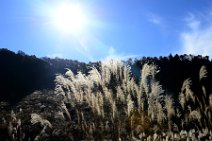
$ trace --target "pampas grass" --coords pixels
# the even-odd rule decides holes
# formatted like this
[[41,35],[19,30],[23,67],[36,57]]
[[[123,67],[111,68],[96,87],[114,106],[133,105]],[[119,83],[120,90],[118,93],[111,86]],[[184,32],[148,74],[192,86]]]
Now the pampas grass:
[[[192,88],[192,78],[185,79],[180,90],[177,99],[172,95],[163,90],[163,87],[156,78],[159,71],[158,67],[154,64],[149,63],[142,66],[141,75],[140,79],[136,80],[132,73],[130,67],[119,60],[109,60],[100,63],[99,68],[93,67],[89,67],[89,72],[85,74],[79,71],[75,75],[69,68],[64,75],[58,74],[55,79],[54,103],[59,108],[46,111],[41,114],[35,111],[30,115],[30,127],[35,129],[37,124],[41,127],[37,133],[31,136],[31,140],[46,140],[46,138],[64,135],[67,140],[128,140],[204,140],[207,136],[207,139],[212,138],[212,125],[211,121],[212,115],[212,94],[208,94],[203,82],[207,77],[208,73],[205,65],[200,68],[199,78],[202,89],[202,94],[196,95]],[[16,112],[11,111],[9,121],[3,123],[7,125],[7,130],[10,140],[19,140],[24,139],[23,134],[23,121]],[[39,103],[40,107],[45,109],[46,105]],[[22,134],[21,138],[16,137],[18,132]],[[53,111],[54,114],[48,114]]]
[[194,120],[198,120],[200,123],[201,117],[201,115],[199,110],[194,110],[190,112],[189,115],[189,119],[190,121]]
[[199,79],[201,82],[202,79],[206,78],[208,73],[206,67],[204,65],[200,68],[199,75]]
[[[100,71],[92,66],[87,76],[78,71],[77,75],[74,75],[71,70],[68,70],[64,79],[61,74],[56,77],[56,87],[55,92],[60,95],[63,95],[68,92],[69,98],[66,98],[66,103],[69,101],[75,102],[75,107],[77,111],[81,111],[83,113],[82,105],[87,105],[91,108],[93,117],[96,130],[98,130],[100,123],[107,124],[103,122],[108,121],[112,123],[113,130],[119,130],[122,128],[130,128],[130,135],[127,137],[132,137],[134,124],[135,119],[142,121],[143,122],[138,124],[143,124],[146,117],[145,113],[152,116],[152,121],[157,121],[161,124],[165,121],[166,117],[162,106],[160,102],[161,94],[165,93],[164,92],[161,85],[159,83],[155,78],[155,75],[159,72],[157,68],[154,64],[145,64],[141,71],[142,75],[139,84],[137,84],[131,75],[130,67],[123,64],[118,60],[107,60],[106,62],[102,62],[100,66]],[[135,117],[135,112],[141,113],[136,119]],[[115,138],[115,134],[112,131],[111,136]],[[129,124],[125,122],[129,120]],[[112,80],[113,85],[110,85]],[[147,109],[143,108],[147,106]],[[159,114],[159,117],[156,115]],[[68,120],[72,120],[71,118]]]
[[192,100],[195,104],[195,97],[191,89],[192,81],[189,77],[188,79],[184,80],[183,85],[181,89],[181,92],[185,94],[186,101]]
[[[201,81],[206,78],[207,78],[208,71],[207,70],[205,66],[204,65],[200,68],[199,75],[199,80]],[[207,97],[205,85],[204,87],[203,83],[201,87],[202,87],[203,95],[204,93],[204,98],[203,99]]]
[[[159,71],[158,67],[154,64],[149,63],[142,66],[141,77],[137,81],[131,72],[131,67],[118,60],[108,60],[100,63],[99,68],[93,67],[89,67],[89,72],[85,74],[79,71],[75,75],[69,68],[64,75],[58,74],[55,79],[55,103],[58,107],[58,110],[53,112],[54,116],[48,116],[47,112],[40,114],[35,112],[31,114],[30,118],[31,126],[35,128],[39,124],[41,127],[32,138],[34,140],[44,140],[51,136],[61,136],[63,132],[68,140],[128,140],[203,140],[206,136],[210,136],[212,125],[211,121],[212,115],[212,95],[207,94],[206,88],[202,82],[207,78],[208,73],[206,66],[201,66],[200,71],[199,78],[202,89],[202,96],[196,95],[192,89],[192,78],[187,78],[182,83],[182,87],[179,91],[178,99],[174,99],[172,95],[163,90],[163,87],[156,78]],[[23,134],[23,123],[21,119],[17,117],[17,113],[11,110],[10,117],[10,122],[6,122],[7,126],[7,131],[12,141],[18,139],[16,130],[20,130],[19,133]],[[63,126],[59,128],[58,123]],[[42,104],[40,105],[45,108],[46,106]],[[24,137],[18,138],[23,139]]]
[[212,94],[210,94],[209,97],[208,101],[209,99],[209,104],[211,111],[212,109]]
[[34,124],[39,123],[43,126],[47,126],[51,128],[52,126],[50,122],[48,120],[44,119],[39,115],[35,113],[32,113],[31,116],[31,123]]

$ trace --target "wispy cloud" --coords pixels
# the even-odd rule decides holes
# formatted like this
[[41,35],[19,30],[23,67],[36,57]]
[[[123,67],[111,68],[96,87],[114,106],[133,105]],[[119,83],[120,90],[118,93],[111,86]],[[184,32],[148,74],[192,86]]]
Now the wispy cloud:
[[180,38],[182,45],[182,47],[180,53],[185,54],[203,55],[207,55],[212,56],[212,22],[207,19],[212,19],[212,15],[208,13],[207,15],[195,15],[191,13],[189,13],[187,17],[185,19],[186,26],[188,29],[188,30],[183,32],[180,34]]
[[105,43],[96,37],[91,35],[80,39],[79,41],[80,45],[78,48],[78,52],[88,59],[90,61],[96,61],[108,59],[115,59],[128,60],[126,59],[138,57],[138,55],[126,55],[126,53],[119,51],[121,50],[115,50],[117,49],[112,46],[113,45],[109,45]]
[[108,50],[108,55],[104,58],[101,60],[113,59],[126,60],[130,58],[135,58],[140,56],[138,55],[127,55],[124,53],[117,53],[116,49],[112,46],[110,46]]
[[152,23],[152,24],[159,25],[162,23],[162,18],[158,15],[153,13],[149,13],[148,16],[148,21]]

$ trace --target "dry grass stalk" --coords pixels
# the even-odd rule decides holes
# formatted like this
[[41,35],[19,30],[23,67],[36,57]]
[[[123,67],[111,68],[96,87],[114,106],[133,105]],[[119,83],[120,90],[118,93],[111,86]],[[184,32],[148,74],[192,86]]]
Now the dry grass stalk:
[[208,99],[209,101],[209,105],[212,111],[212,94],[210,94]]
[[31,123],[34,124],[39,123],[44,126],[49,126],[51,128],[52,127],[51,123],[47,120],[42,118],[41,116],[35,113],[32,113],[31,116]]
[[89,72],[89,79],[95,83],[95,84],[100,85],[102,84],[102,79],[101,75],[97,69],[93,67],[91,67],[91,70]]
[[175,114],[173,104],[173,99],[169,96],[165,96],[165,103],[167,111],[167,114],[169,119]]
[[200,123],[201,117],[201,115],[199,110],[194,110],[190,112],[189,116],[189,120],[192,120],[190,121],[194,120],[198,120]]
[[127,99],[127,112],[128,118],[130,116],[131,112],[134,108],[134,103],[131,98],[130,94],[128,94]]
[[203,65],[200,69],[199,74],[199,78],[200,82],[203,78],[206,78],[208,73],[206,67]]
[[183,110],[185,109],[186,99],[185,100],[185,95],[182,93],[180,93],[179,98],[180,105],[182,106]]
[[190,78],[187,79],[185,79],[183,83],[183,85],[181,89],[181,93],[184,93],[185,95],[186,102],[187,100],[188,102],[190,98],[195,104],[195,98],[194,94],[191,89],[192,82]]
[[122,103],[124,103],[126,97],[125,96],[125,95],[120,86],[118,86],[117,89],[117,99]]

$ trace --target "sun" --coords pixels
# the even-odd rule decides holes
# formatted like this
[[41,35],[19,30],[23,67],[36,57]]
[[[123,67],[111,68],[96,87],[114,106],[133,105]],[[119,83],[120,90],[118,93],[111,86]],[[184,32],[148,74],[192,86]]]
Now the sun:
[[52,14],[52,22],[55,27],[61,32],[66,33],[77,33],[82,31],[85,26],[86,22],[86,17],[80,5],[76,4],[66,3],[65,3],[58,5],[54,10],[54,12]]

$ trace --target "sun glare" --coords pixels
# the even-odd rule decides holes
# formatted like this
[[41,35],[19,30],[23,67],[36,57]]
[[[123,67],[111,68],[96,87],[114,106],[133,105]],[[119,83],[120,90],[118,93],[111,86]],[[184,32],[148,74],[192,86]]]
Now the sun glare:
[[72,4],[60,4],[62,5],[58,5],[58,6],[55,10],[54,8],[53,17],[53,24],[57,27],[59,31],[66,33],[74,33],[81,32],[85,26],[86,20],[84,13],[80,5]]

